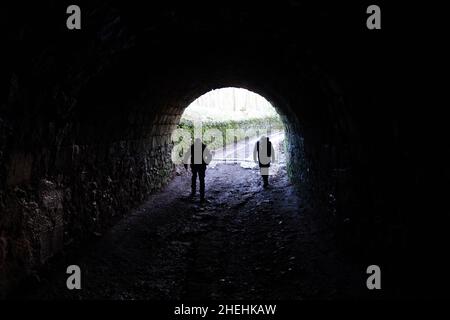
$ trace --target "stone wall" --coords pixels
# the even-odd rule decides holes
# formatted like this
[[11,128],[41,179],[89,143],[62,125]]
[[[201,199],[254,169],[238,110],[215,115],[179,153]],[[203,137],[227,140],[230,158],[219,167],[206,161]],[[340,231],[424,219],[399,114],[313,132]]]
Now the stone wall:
[[74,145],[61,148],[57,161],[61,167],[58,174],[42,176],[30,181],[30,174],[39,162],[33,160],[39,155],[27,154],[12,155],[9,166],[16,169],[9,170],[10,177],[5,190],[0,193],[0,210],[2,214],[0,221],[0,288],[9,287],[44,263],[66,246],[101,233],[115,221],[130,209],[143,202],[149,194],[162,188],[172,176],[173,166],[170,157],[172,147],[169,136],[155,136],[143,140],[121,141],[108,145]]

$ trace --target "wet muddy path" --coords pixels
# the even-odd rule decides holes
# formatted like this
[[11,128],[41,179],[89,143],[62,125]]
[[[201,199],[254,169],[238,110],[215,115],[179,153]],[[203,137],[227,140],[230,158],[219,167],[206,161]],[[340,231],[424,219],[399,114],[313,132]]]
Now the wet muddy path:
[[190,199],[190,177],[188,172],[181,171],[163,191],[150,197],[147,202],[124,218],[105,234],[94,244],[70,263],[80,265],[82,273],[82,290],[67,291],[65,269],[54,270],[50,277],[41,278],[37,287],[28,294],[28,298],[39,299],[263,299],[326,299],[336,297],[345,297],[351,286],[359,286],[359,271],[346,264],[336,248],[332,233],[319,221],[318,214],[304,202],[289,181],[284,166],[270,180],[270,188],[263,189],[258,169],[229,164],[219,164],[207,170],[206,187],[208,203],[200,204],[198,198]]

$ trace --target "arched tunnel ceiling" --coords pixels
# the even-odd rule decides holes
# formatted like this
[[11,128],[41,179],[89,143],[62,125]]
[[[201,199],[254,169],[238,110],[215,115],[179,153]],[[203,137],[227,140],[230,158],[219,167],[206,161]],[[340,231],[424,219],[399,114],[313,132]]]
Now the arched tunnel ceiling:
[[[163,4],[151,5],[144,10],[134,3],[118,3],[110,7],[100,0],[83,5],[84,27],[79,33],[68,33],[58,19],[62,4],[40,5],[31,16],[21,14],[19,22],[29,18],[28,26],[22,28],[22,37],[27,40],[16,43],[23,55],[33,62],[30,82],[38,81],[43,88],[36,88],[36,106],[40,106],[45,94],[58,96],[70,105],[54,113],[51,108],[61,108],[61,104],[53,106],[42,105],[50,114],[81,119],[85,109],[90,115],[82,121],[93,123],[95,127],[108,121],[126,119],[129,112],[143,107],[157,115],[157,110],[166,106],[178,108],[187,107],[189,100],[213,88],[228,86],[238,86],[248,88],[265,96],[288,118],[306,121],[305,126],[316,128],[324,124],[330,112],[346,112],[336,105],[337,99],[341,103],[356,90],[364,102],[370,102],[374,83],[363,83],[351,81],[360,77],[364,66],[355,66],[356,58],[367,50],[365,43],[371,40],[371,51],[376,50],[376,38],[362,37],[361,28],[354,28],[360,21],[350,15],[362,7],[337,5],[317,6],[297,1],[291,1],[277,5],[252,2],[230,2],[221,8],[207,3]],[[42,11],[51,12],[50,19],[40,23],[34,22]],[[118,135],[125,123],[111,123]],[[117,113],[118,117],[105,118],[105,110],[111,114]],[[298,111],[299,117],[293,116],[292,107]],[[29,41],[39,35],[39,43]],[[61,26],[57,30],[52,26],[56,23]],[[87,132],[92,136],[91,130],[82,129]],[[101,131],[93,136],[102,136]],[[21,65],[24,71],[29,69]]]

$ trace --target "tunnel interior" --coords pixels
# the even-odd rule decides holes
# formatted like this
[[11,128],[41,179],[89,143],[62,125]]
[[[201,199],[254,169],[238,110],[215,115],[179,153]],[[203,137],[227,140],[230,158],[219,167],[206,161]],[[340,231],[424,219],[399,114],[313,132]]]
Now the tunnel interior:
[[408,254],[409,225],[404,223],[410,204],[407,200],[421,176],[414,160],[409,158],[409,124],[402,116],[402,108],[391,109],[392,89],[402,70],[393,67],[399,57],[383,49],[387,45],[394,47],[396,39],[383,37],[362,28],[359,12],[364,12],[364,6],[336,5],[318,6],[298,1],[275,4],[228,2],[218,7],[208,4],[147,4],[145,10],[137,4],[100,1],[79,2],[83,10],[83,29],[69,33],[65,26],[65,4],[47,1],[32,5],[27,12],[14,7],[5,19],[8,25],[5,53],[7,57],[1,76],[0,115],[0,271],[0,292],[4,293],[65,249],[109,228],[121,217],[160,190],[174,177],[174,166],[170,157],[173,145],[171,137],[185,108],[198,97],[213,89],[227,87],[245,88],[266,98],[280,114],[286,129],[289,176],[308,205],[318,209],[336,233],[336,238],[352,259],[365,262],[371,259],[394,266],[396,250]]

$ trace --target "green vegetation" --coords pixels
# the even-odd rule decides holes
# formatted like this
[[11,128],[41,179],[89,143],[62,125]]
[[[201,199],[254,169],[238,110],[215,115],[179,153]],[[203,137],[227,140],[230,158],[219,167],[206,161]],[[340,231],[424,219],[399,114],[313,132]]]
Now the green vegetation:
[[[222,144],[220,139],[205,139],[205,142],[211,150],[217,149],[234,142],[235,138],[238,141],[245,139],[249,132],[254,132],[250,136],[250,138],[259,135],[267,134],[268,130],[272,132],[282,130],[284,129],[282,122],[278,116],[272,116],[263,118],[243,120],[239,121],[234,120],[202,122],[202,131],[203,135],[207,131],[212,129],[219,130],[222,134]],[[188,130],[192,138],[194,135],[194,126],[192,121],[184,119],[183,118],[177,128]],[[234,134],[226,134],[231,131]]]

